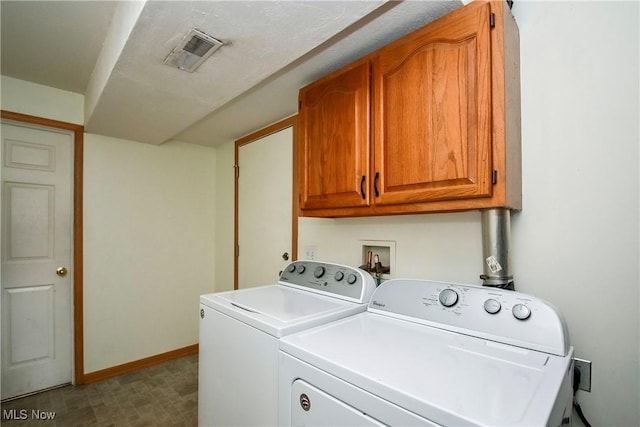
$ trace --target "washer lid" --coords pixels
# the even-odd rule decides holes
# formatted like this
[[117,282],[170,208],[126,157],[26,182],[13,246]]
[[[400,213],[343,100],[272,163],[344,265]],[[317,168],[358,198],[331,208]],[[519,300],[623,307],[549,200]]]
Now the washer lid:
[[366,312],[329,324],[288,336],[280,340],[281,350],[332,375],[436,423],[442,425],[502,425],[519,426],[546,425],[551,414],[571,363],[572,351],[563,357],[504,344],[415,323],[370,312]]
[[200,299],[201,303],[206,305],[274,336],[280,337],[307,328],[345,317],[366,310],[366,304],[360,304],[309,292],[282,285],[270,285],[261,287],[204,295]]

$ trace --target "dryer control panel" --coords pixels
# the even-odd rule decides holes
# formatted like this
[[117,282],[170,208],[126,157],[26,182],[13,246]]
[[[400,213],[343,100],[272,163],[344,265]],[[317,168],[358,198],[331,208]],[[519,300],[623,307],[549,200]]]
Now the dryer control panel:
[[306,261],[296,261],[289,264],[280,275],[279,284],[300,288],[318,293],[359,303],[368,303],[376,287],[373,277],[369,274],[357,268],[338,264],[310,260]]
[[552,305],[537,297],[513,291],[495,288],[424,280],[400,279],[393,279],[383,283],[375,292],[368,307],[368,311],[409,320],[438,328],[486,339],[492,341],[563,356],[567,354],[570,346],[567,326],[562,316]]

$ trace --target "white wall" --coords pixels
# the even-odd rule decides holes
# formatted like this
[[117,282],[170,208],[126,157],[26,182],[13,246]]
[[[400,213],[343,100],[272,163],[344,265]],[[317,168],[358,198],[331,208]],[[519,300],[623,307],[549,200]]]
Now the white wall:
[[392,275],[396,278],[407,278],[426,277],[436,280],[481,284],[479,276],[483,271],[480,215],[478,211],[451,214],[442,214],[395,216],[367,218],[351,218],[329,219],[299,218],[299,239],[298,252],[303,259],[309,247],[316,247],[316,259],[356,266],[363,264],[362,253],[363,241],[379,240],[396,242],[396,265],[392,267]]
[[[214,289],[216,149],[176,142],[155,146],[85,133],[84,168],[84,332],[85,373],[92,372],[198,343],[198,296]],[[84,123],[83,106],[84,98],[80,95],[2,76],[1,108],[6,110],[73,123]]]
[[91,372],[198,343],[198,295],[214,291],[214,239],[216,155],[214,149],[185,143],[173,142],[157,146],[88,134],[85,138],[84,223],[85,237],[84,256],[85,264],[84,289],[85,371]]
[[[639,286],[639,138],[638,52],[639,2],[540,2],[516,1],[512,10],[520,28],[521,52],[523,183],[523,211],[512,216],[512,259],[517,289],[547,299],[566,316],[576,356],[593,361],[592,393],[579,392],[578,398],[592,425],[627,426],[640,425]],[[308,245],[317,247],[317,258],[354,265],[360,262],[360,239],[397,240],[398,276],[476,283],[482,270],[479,212],[455,214],[422,215],[361,219],[300,219],[299,250],[302,255]]]
[[78,94],[28,82],[5,76],[0,76],[0,105],[3,110],[71,123],[78,124],[84,124],[84,97]]
[[593,361],[592,393],[580,392],[579,399],[592,425],[623,426],[640,425],[639,288],[640,284],[639,263],[639,101],[639,37],[640,11],[639,2],[515,2],[514,13],[520,29],[521,47],[523,161],[523,212],[514,220],[514,264],[522,291],[539,294],[556,304],[567,318],[577,356]]

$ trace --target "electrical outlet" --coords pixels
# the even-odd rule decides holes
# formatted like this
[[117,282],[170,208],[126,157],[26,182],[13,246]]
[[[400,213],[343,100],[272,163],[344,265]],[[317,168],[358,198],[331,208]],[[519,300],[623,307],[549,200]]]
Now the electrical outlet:
[[574,367],[580,371],[580,382],[578,386],[579,389],[589,392],[591,391],[591,361],[583,360],[584,359],[573,358],[574,362]]

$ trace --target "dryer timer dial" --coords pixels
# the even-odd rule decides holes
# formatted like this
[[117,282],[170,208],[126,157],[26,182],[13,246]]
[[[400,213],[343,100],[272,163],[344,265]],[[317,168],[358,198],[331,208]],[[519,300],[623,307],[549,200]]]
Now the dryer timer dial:
[[439,295],[439,300],[442,305],[446,307],[451,307],[455,305],[458,301],[458,294],[455,290],[448,288],[443,290],[442,290]]
[[526,305],[520,303],[515,305],[514,305],[512,309],[512,313],[515,318],[519,320],[527,320],[531,315],[531,309]]

